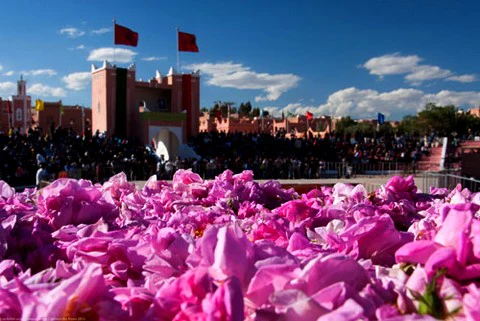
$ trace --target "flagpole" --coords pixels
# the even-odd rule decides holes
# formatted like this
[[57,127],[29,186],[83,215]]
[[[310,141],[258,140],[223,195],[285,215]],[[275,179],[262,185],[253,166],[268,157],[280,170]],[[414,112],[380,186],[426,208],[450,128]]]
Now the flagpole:
[[179,42],[179,29],[177,26],[176,30],[177,34],[177,71],[180,72],[179,65],[179,50],[178,46]]
[[59,103],[59,126],[61,126],[62,122],[62,100],[60,100]]
[[11,103],[9,102],[10,105],[6,107],[10,108],[9,109],[9,127],[10,125],[9,130],[11,127],[13,132],[13,129],[14,120],[13,115],[13,107]]
[[23,117],[24,123],[24,132],[26,136],[27,134],[27,119],[26,121],[27,115],[26,98],[26,92],[24,92],[23,95],[23,105],[24,113]]
[[333,130],[334,123],[333,114],[333,107],[331,107],[330,110],[330,128],[329,133],[330,135]]
[[83,105],[81,110],[82,120],[82,137],[85,136],[85,112],[84,110],[85,106]]
[[114,48],[113,54],[114,52],[113,59],[113,63],[115,66],[115,59],[116,61],[115,52],[116,48],[115,39],[115,30],[116,20],[114,16],[113,21],[113,38],[114,46],[113,50]]
[[262,112],[261,118],[262,116],[262,133],[264,133],[264,112],[262,108],[261,114]]

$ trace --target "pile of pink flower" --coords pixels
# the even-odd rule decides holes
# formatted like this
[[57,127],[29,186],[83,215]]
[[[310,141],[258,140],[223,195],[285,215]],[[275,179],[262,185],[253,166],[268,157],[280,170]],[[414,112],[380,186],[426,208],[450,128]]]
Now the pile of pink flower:
[[140,191],[120,173],[101,186],[84,180],[59,179],[44,189],[17,193],[5,183],[0,181],[0,319],[37,320],[253,320],[261,321],[280,320],[433,320],[437,319],[480,320],[480,194],[458,187],[452,190],[434,188],[420,193],[412,178],[394,177],[377,191],[369,194],[362,185],[353,186],[341,183],[299,195],[293,190],[283,190],[278,182],[256,183],[250,171],[235,176],[228,170],[212,181],[203,181],[197,174],[181,170],[176,173],[171,184],[151,178]]

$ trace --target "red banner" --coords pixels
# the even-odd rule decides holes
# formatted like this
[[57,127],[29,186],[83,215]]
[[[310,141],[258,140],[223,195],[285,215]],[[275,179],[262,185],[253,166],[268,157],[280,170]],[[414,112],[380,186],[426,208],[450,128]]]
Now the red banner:
[[200,52],[196,43],[196,39],[195,35],[187,33],[181,32],[179,30],[178,35],[178,50],[180,51],[193,52]]
[[313,119],[313,114],[307,111],[306,113],[306,117],[308,121],[309,120]]
[[115,31],[114,42],[117,46],[118,44],[136,47],[138,44],[138,33],[133,31],[130,29],[120,25],[116,24],[115,25]]

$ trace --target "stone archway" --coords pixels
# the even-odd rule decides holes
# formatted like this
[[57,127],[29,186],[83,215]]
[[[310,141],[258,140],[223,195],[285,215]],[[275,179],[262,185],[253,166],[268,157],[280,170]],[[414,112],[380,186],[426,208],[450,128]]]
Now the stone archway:
[[174,160],[178,156],[180,143],[178,138],[176,134],[165,128],[162,128],[154,135],[153,140],[155,144],[156,149],[155,153],[159,156],[164,155],[164,160]]
[[139,100],[137,104],[138,109],[140,113],[145,111],[146,109],[147,111],[147,104],[145,100]]

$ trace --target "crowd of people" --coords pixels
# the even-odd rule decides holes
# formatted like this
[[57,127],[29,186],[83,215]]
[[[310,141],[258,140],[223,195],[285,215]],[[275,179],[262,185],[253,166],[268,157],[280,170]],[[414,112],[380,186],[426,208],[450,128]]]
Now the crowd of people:
[[387,167],[391,169],[398,168],[414,170],[416,164],[423,156],[429,154],[431,147],[439,144],[439,139],[433,135],[421,137],[400,136],[371,138],[369,137],[328,134],[323,138],[319,137],[297,138],[290,139],[281,133],[275,136],[264,134],[224,133],[204,132],[192,139],[191,144],[202,159],[193,163],[191,167],[205,177],[210,178],[228,168],[235,172],[239,172],[246,169],[253,170],[257,178],[268,179],[272,178],[281,179],[316,178],[332,175],[349,176],[365,168],[378,169]]
[[0,134],[0,157],[3,161],[0,170],[0,178],[13,186],[26,186],[39,185],[41,181],[49,181],[61,177],[82,178],[101,183],[116,173],[125,172],[130,180],[144,180],[155,174],[161,179],[171,179],[177,169],[191,169],[206,179],[211,179],[228,168],[235,173],[252,169],[257,179],[283,179],[318,178],[333,175],[348,177],[356,173],[366,166],[373,168],[390,164],[410,166],[429,153],[431,147],[438,143],[438,139],[434,135],[421,137],[400,136],[367,138],[360,136],[327,135],[323,138],[315,137],[288,139],[282,132],[276,135],[260,134],[202,132],[189,140],[189,144],[199,156],[198,158],[183,158],[165,159],[163,155],[157,156],[153,147],[141,144],[135,139],[120,139],[97,132],[79,135],[70,129],[55,128],[52,126],[47,134],[38,129],[31,129],[26,136],[17,131],[10,135]]
[[98,133],[92,134],[88,132],[83,135],[79,135],[70,129],[58,128],[52,126],[46,134],[40,129],[31,129],[26,136],[18,131],[9,134],[0,134],[0,157],[2,164],[0,171],[0,179],[5,181],[12,186],[27,186],[40,185],[41,181],[50,181],[60,177],[83,178],[102,183],[109,177],[116,173],[125,172],[131,180],[144,179],[156,173],[157,158],[151,148],[147,148],[134,139],[121,139]]
[[62,177],[83,178],[102,183],[109,177],[120,172],[125,172],[130,180],[144,180],[155,174],[161,179],[171,179],[176,169],[191,169],[207,180],[228,169],[236,173],[246,170],[252,170],[258,179],[281,179],[318,178],[332,173],[330,164],[337,164],[336,174],[346,176],[358,172],[358,168],[365,165],[373,166],[377,164],[411,164],[419,160],[423,155],[428,154],[431,146],[438,141],[433,136],[418,138],[403,136],[367,138],[359,136],[355,137],[336,135],[328,135],[323,138],[315,137],[289,139],[283,134],[276,135],[260,134],[202,132],[189,140],[189,145],[198,153],[199,158],[177,158],[166,160],[163,155],[157,156],[152,146],[141,145],[136,139],[121,139],[100,133],[79,135],[70,129],[56,128],[52,126],[49,132],[45,133],[38,129],[31,129],[26,136],[17,131],[10,135],[0,134],[0,157],[3,161],[0,170],[0,178],[13,186],[26,186],[39,185],[41,181],[47,181]]

